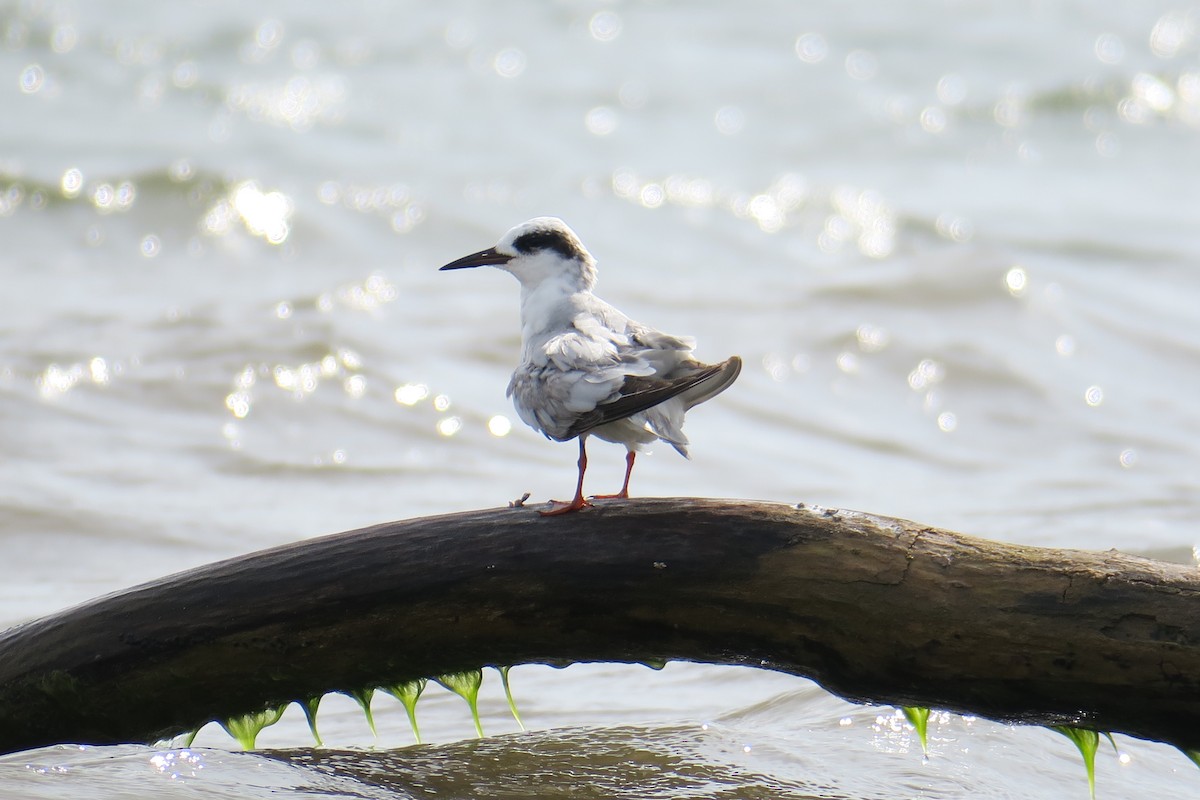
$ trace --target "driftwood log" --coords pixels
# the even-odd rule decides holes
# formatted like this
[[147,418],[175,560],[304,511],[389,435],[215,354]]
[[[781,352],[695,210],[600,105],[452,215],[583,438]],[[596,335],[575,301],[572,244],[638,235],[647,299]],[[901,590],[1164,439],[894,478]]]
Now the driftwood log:
[[857,513],[756,502],[662,499],[603,503],[573,515],[543,519],[531,508],[488,510],[398,522],[300,542],[206,566],[101,598],[0,633],[0,752],[51,744],[153,741],[220,719],[334,690],[370,687],[479,667],[541,662],[678,660],[755,666],[810,677],[840,696],[860,701],[933,707],[1024,723],[1075,724],[1200,749],[1200,571],[1125,555],[1039,548],[990,542],[903,521]]

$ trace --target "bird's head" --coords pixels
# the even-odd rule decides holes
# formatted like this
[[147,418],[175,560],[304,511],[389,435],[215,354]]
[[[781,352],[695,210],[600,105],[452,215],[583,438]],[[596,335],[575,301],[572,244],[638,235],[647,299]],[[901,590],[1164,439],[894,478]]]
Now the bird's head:
[[512,274],[527,288],[533,288],[550,279],[560,280],[578,284],[579,288],[591,289],[595,282],[595,262],[578,237],[562,220],[554,217],[536,217],[509,230],[495,246],[466,256],[443,266],[440,270],[449,270],[485,266],[496,266]]

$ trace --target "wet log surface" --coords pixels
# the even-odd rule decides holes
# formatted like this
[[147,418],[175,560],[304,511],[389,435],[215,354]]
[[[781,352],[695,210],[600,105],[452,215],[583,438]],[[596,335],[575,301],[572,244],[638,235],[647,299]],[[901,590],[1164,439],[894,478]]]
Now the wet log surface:
[[1200,570],[1126,555],[1016,546],[866,514],[770,503],[695,499],[607,501],[576,514],[542,519],[533,508],[496,509],[402,521],[300,542],[198,568],[92,601],[0,633],[0,752],[51,744],[153,741],[224,718],[332,690],[370,687],[490,665],[584,661],[646,662],[676,660],[761,667],[806,676],[848,699],[899,705],[922,705],[1024,723],[1078,725],[1200,749]]

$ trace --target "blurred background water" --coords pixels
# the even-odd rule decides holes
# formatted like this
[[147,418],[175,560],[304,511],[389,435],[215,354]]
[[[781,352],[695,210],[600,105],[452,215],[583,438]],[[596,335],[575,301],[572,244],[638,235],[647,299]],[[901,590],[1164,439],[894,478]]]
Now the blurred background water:
[[[663,449],[638,464],[634,494],[746,497],[856,508],[1026,544],[1121,550],[1194,564],[1200,448],[1200,238],[1200,6],[1177,2],[654,2],[119,3],[0,1],[0,623],[15,624],[103,593],[226,556],[389,519],[566,496],[572,490],[575,451],[522,427],[503,394],[518,348],[517,284],[498,271],[438,274],[438,265],[491,244],[510,226],[539,213],[563,216],[600,260],[601,294],[638,320],[698,339],[701,359],[741,354],[748,366],[734,389],[689,417],[692,462]],[[511,675],[530,733],[517,734],[493,674],[483,688],[485,739],[477,742],[460,699],[432,688],[419,708],[428,745],[415,748],[399,703],[376,700],[377,738],[348,698],[329,696],[319,719],[327,748],[315,750],[296,708],[259,738],[265,752],[242,755],[215,725],[202,730],[195,749],[62,747],[0,758],[0,795],[16,797],[523,797],[556,797],[1086,797],[1084,770],[1068,740],[1045,731],[935,714],[929,759],[894,710],[850,705],[799,679],[741,669],[672,664],[659,673],[635,666],[518,667]],[[1097,759],[1101,797],[1200,796],[1200,773],[1172,748],[1121,738]],[[589,491],[615,491],[624,465],[620,448],[594,445]]]

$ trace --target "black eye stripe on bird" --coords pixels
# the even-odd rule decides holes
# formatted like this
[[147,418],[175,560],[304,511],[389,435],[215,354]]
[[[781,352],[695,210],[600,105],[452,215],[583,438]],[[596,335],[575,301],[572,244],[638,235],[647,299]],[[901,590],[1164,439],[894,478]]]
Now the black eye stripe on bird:
[[564,258],[569,259],[582,257],[581,248],[576,247],[572,240],[575,237],[568,237],[560,230],[536,230],[516,237],[513,242],[513,248],[522,254],[530,254],[541,249],[549,249],[554,251]]
[[558,218],[539,217],[510,229],[496,245],[442,266],[442,270],[494,265],[514,275],[521,283],[522,354],[507,390],[522,421],[556,441],[579,440],[578,480],[574,499],[568,502],[553,501],[545,516],[584,508],[583,481],[587,463],[585,440],[590,435],[627,446],[625,481],[618,494],[596,496],[626,498],[637,449],[654,441],[665,441],[686,457],[688,441],[682,430],[685,412],[725,390],[739,375],[742,362],[736,355],[718,364],[705,364],[692,358],[693,342],[639,324],[591,293],[596,279],[595,261],[573,231]]

